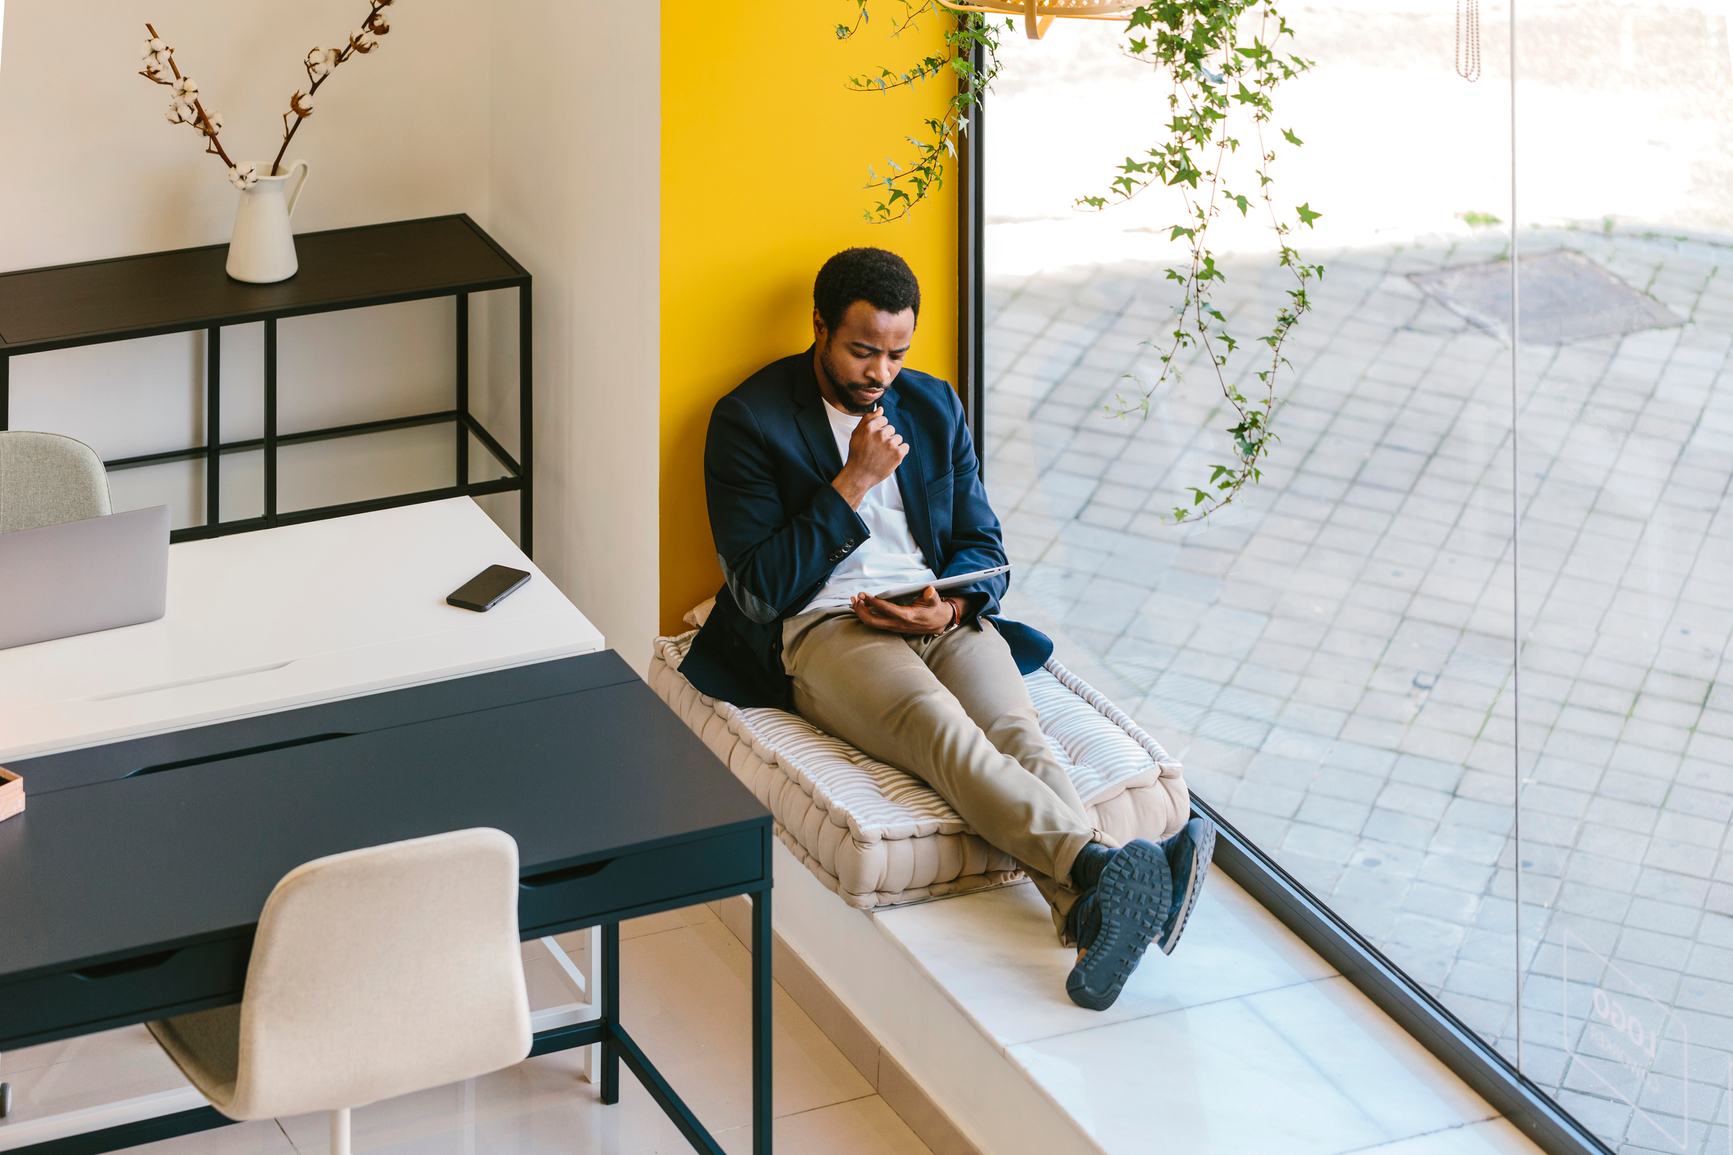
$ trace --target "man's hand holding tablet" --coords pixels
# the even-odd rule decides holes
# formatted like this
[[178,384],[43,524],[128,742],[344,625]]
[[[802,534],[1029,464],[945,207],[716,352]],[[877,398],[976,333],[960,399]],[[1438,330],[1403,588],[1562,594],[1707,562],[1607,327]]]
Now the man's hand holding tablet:
[[[932,582],[893,587],[875,595],[864,592],[855,595],[850,607],[862,623],[872,628],[908,635],[930,635],[948,632],[961,622],[966,606],[963,598],[942,598],[939,591],[964,587],[1009,571],[1011,567],[1007,565],[939,579]],[[889,599],[919,594],[913,601],[900,604]]]

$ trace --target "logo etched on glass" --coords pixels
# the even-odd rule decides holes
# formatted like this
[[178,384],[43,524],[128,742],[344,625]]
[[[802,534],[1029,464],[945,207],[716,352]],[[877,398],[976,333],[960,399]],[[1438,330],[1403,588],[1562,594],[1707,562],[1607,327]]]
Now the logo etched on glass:
[[1573,1060],[1564,1085],[1592,1093],[1600,1092],[1621,1100],[1656,1133],[1643,1140],[1647,1146],[1663,1140],[1679,1151],[1688,1151],[1690,1124],[1689,1044],[1686,1025],[1670,1008],[1647,993],[1640,983],[1568,930],[1563,935],[1563,1047]]

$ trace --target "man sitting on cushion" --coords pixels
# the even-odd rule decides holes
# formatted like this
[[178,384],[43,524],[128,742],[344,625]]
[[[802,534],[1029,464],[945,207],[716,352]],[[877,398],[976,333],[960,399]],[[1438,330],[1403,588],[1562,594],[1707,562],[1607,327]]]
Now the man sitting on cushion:
[[1066,989],[1077,1005],[1099,1010],[1111,1006],[1152,940],[1171,953],[1207,872],[1215,831],[1199,817],[1160,847],[1139,839],[1118,850],[1104,845],[1068,775],[1047,744],[1022,675],[1039,668],[1053,650],[1050,640],[1031,628],[996,616],[1009,579],[1002,575],[941,595],[930,586],[906,605],[883,600],[871,592],[1006,565],[999,523],[989,505],[964,411],[948,383],[904,367],[921,304],[917,280],[902,258],[884,250],[854,247],[829,259],[815,279],[814,347],[761,369],[716,404],[707,433],[705,471],[710,522],[726,582],[680,669],[699,691],[738,705],[789,708],[840,739],[927,782],[984,839],[1021,862],[1050,904],[1063,937],[1081,948]]

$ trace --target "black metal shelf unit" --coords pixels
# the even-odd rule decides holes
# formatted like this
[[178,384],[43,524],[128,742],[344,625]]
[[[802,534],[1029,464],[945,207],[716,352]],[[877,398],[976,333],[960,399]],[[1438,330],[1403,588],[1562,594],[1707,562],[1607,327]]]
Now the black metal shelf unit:
[[[532,369],[531,274],[465,214],[297,235],[299,272],[287,281],[263,286],[234,281],[225,274],[226,244],[0,274],[0,429],[9,429],[9,364],[14,356],[179,332],[206,331],[206,444],[104,462],[112,470],[203,459],[206,471],[205,524],[174,530],[172,541],[192,540],[452,497],[518,491],[520,504],[520,545],[527,555],[532,548]],[[281,435],[277,419],[277,322],[282,318],[451,296],[456,310],[455,395],[452,409]],[[441,423],[454,425],[454,478],[451,486],[336,505],[278,511],[277,460],[279,447]],[[507,288],[518,290],[520,452],[514,458],[469,410],[469,294]],[[225,442],[221,436],[221,328],[255,322],[264,325],[263,437]],[[225,521],[220,516],[220,457],[240,452],[263,452],[263,516]],[[469,438],[471,434],[497,459],[509,476],[478,482],[469,481]]]

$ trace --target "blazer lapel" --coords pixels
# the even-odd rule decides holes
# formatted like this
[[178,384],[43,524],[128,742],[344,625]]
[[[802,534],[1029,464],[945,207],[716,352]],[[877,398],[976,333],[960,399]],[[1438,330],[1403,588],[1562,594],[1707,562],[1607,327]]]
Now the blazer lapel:
[[792,397],[797,407],[795,420],[804,440],[814,472],[826,481],[833,479],[841,470],[844,463],[839,452],[812,367],[810,347],[803,374],[797,377]]
[[929,565],[937,574],[942,568],[944,563],[932,534],[932,519],[928,505],[923,438],[924,432],[896,405],[895,382],[879,403],[889,423],[903,438],[910,450],[895,473],[911,534],[926,556]]

